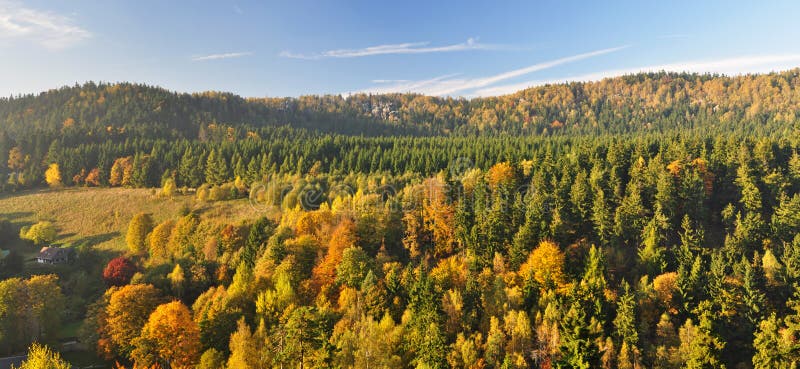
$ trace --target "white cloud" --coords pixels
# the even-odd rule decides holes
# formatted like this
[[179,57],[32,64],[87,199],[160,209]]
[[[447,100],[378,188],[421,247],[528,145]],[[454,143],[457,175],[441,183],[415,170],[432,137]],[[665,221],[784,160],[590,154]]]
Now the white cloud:
[[763,73],[794,68],[800,65],[800,54],[787,54],[785,55],[763,55],[735,57],[715,60],[691,61],[621,69],[608,70],[573,76],[543,80],[536,80],[481,89],[474,92],[474,96],[495,96],[513,93],[526,88],[547,84],[580,81],[596,81],[612,77],[643,72],[656,72],[660,71],[675,72],[706,73],[716,73],[730,75],[738,75],[750,73]]
[[50,50],[61,50],[69,47],[92,36],[90,32],[76,25],[71,18],[50,12],[28,8],[15,1],[0,0],[0,39],[15,39],[32,41]]
[[379,84],[388,83],[404,83],[409,82],[409,80],[401,79],[377,79],[370,81],[373,83]]
[[227,53],[213,54],[201,56],[192,57],[192,61],[204,61],[224,59],[237,58],[247,56],[254,54],[251,52],[233,52],[231,53]]
[[619,47],[609,48],[538,63],[527,67],[514,70],[487,77],[466,79],[453,79],[449,76],[438,77],[433,79],[417,82],[410,82],[398,83],[393,85],[367,89],[361,92],[377,93],[392,92],[415,92],[430,95],[440,96],[445,95],[459,95],[466,91],[470,91],[497,83],[506,80],[518,77],[535,72],[555,67],[564,64],[594,57],[618,51],[628,47],[629,46],[621,46]]
[[281,52],[278,56],[289,58],[313,60],[331,58],[352,58],[378,55],[397,54],[412,54],[435,53],[452,52],[472,50],[478,50],[499,49],[503,47],[499,46],[479,43],[475,38],[470,38],[465,42],[456,44],[440,46],[429,46],[430,42],[419,42],[395,44],[378,45],[359,49],[338,49],[325,51],[315,54],[303,54],[286,51]]

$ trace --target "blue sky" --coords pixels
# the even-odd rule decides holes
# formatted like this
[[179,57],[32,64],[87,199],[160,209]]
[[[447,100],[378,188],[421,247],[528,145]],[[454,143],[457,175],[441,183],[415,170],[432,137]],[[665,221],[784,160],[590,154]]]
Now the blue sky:
[[211,90],[228,91],[251,97],[363,92],[408,92],[467,97],[506,94],[532,85],[573,80],[592,80],[644,70],[667,70],[735,74],[789,69],[800,65],[800,27],[795,18],[800,12],[800,1],[746,1],[508,1],[280,1],[87,1],[0,0],[0,95],[36,92],[84,81],[129,81],[158,85],[173,90],[191,92]]

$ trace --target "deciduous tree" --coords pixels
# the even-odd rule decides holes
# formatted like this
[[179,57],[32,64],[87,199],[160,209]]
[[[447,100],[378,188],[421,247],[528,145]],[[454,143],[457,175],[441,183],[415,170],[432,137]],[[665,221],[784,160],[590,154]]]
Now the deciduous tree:
[[144,366],[159,364],[164,367],[193,369],[199,358],[199,328],[192,318],[191,311],[178,300],[158,306],[150,315],[146,323],[141,330],[141,335],[133,341],[135,347],[131,354],[137,365]]
[[140,334],[150,315],[162,300],[161,294],[153,285],[141,284],[123,286],[111,294],[106,310],[110,352],[108,354],[124,357],[130,354],[134,347],[133,342]]
[[59,165],[56,163],[51,163],[45,173],[45,180],[51,188],[57,188],[63,186],[61,171]]
[[142,254],[148,251],[147,239],[148,235],[153,229],[153,220],[150,214],[144,213],[139,213],[134,216],[130,222],[128,228],[126,235],[126,243],[130,252],[133,254]]
[[28,350],[27,356],[21,366],[17,367],[12,366],[12,369],[71,369],[72,367],[69,363],[64,360],[58,352],[52,351],[49,347],[35,343]]
[[136,265],[129,259],[124,257],[118,257],[111,260],[106,266],[103,271],[103,278],[108,286],[122,286],[128,284],[135,273],[136,273],[137,269]]

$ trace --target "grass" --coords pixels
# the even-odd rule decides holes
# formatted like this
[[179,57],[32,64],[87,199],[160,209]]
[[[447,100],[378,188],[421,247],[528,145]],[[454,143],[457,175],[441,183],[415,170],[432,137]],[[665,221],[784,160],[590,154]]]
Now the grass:
[[[135,215],[142,212],[151,214],[157,223],[181,215],[181,211],[188,208],[197,211],[203,219],[231,223],[235,223],[247,219],[253,219],[262,215],[275,216],[274,212],[252,206],[247,199],[207,203],[195,201],[192,195],[179,195],[169,198],[157,197],[152,189],[100,188],[70,188],[54,190],[37,190],[5,195],[0,198],[0,218],[7,218],[18,228],[44,220],[52,221],[59,230],[59,236],[55,243],[65,245],[85,242],[101,251],[125,252],[125,235],[129,221]],[[0,248],[12,248],[21,253],[28,259],[34,256],[39,250],[28,245],[21,249],[19,245],[4,245],[0,244]]]
[[128,223],[133,216],[140,212],[151,213],[157,221],[177,215],[186,202],[192,200],[188,197],[164,199],[152,195],[151,190],[143,189],[103,189],[71,188],[59,190],[41,190],[24,192],[0,198],[0,217],[5,217],[19,227],[45,220],[53,222],[59,230],[59,236],[55,243],[64,244],[88,241],[97,248],[107,250],[124,250],[124,236]]

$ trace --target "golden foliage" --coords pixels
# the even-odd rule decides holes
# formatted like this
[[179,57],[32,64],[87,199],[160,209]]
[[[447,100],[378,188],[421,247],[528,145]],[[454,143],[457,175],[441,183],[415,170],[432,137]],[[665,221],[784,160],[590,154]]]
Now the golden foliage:
[[653,287],[657,298],[663,306],[668,308],[672,314],[677,312],[677,310],[673,303],[673,297],[678,290],[677,281],[677,272],[668,272],[670,273],[665,273],[658,276],[653,279]]
[[133,157],[130,156],[122,158],[117,158],[114,162],[111,168],[109,179],[109,184],[112,186],[126,186],[130,184],[130,180],[133,169]]
[[93,168],[93,169],[89,171],[84,180],[85,185],[95,187],[100,186],[100,172],[98,168]]
[[507,161],[493,165],[487,172],[485,176],[487,182],[492,191],[502,187],[513,186],[515,177],[514,169]]
[[677,177],[680,175],[683,166],[681,161],[680,160],[676,160],[667,165],[667,169],[673,176]]
[[58,163],[51,163],[45,173],[45,179],[48,185],[54,188],[62,186],[62,178],[60,169]]
[[563,253],[555,243],[551,241],[542,241],[537,248],[532,251],[527,260],[521,267],[519,273],[524,279],[533,278],[536,282],[545,287],[553,286],[554,287],[561,287],[565,285],[566,281],[566,277],[563,269],[565,260]]
[[161,300],[159,291],[151,285],[138,284],[134,285],[128,285],[114,291],[111,295],[106,309],[107,319],[106,318],[109,349],[114,352],[106,352],[107,355],[128,353],[133,348],[132,343],[134,339],[138,337],[150,314]]
[[[141,337],[137,340],[138,344],[134,356],[144,350],[154,350],[146,353],[156,356],[162,360],[169,363],[172,368],[193,368],[199,358],[199,346],[200,334],[198,325],[192,318],[192,314],[184,304],[178,301],[175,301],[159,305],[151,315],[142,330]],[[153,363],[146,363],[147,366]]]

